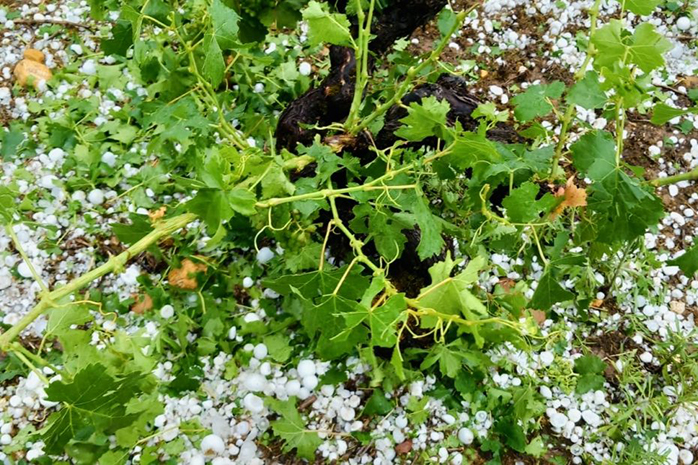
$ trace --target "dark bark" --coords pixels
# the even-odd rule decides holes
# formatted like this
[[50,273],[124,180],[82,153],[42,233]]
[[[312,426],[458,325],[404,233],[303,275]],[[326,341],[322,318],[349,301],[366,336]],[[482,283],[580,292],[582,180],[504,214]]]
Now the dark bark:
[[[355,59],[353,50],[345,47],[330,46],[331,65],[329,74],[317,88],[311,89],[290,104],[280,116],[275,136],[277,149],[286,148],[293,151],[299,142],[305,145],[312,143],[314,136],[320,132],[310,129],[304,129],[300,125],[318,125],[323,126],[344,120],[349,112],[354,93]],[[424,25],[445,6],[447,0],[399,0],[382,11],[372,26],[372,32],[377,37],[368,45],[372,54],[381,55],[387,51],[398,38],[409,36],[417,28]]]

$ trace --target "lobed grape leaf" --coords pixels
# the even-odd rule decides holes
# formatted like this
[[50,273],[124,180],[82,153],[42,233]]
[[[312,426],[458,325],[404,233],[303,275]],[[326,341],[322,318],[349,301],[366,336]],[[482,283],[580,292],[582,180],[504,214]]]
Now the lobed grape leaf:
[[311,1],[302,13],[303,19],[308,23],[308,40],[311,45],[317,45],[323,43],[345,46],[355,46],[350,30],[350,25],[349,21],[345,15],[336,13],[329,13],[326,3],[320,3],[316,1]]
[[408,115],[399,121],[404,124],[394,132],[396,135],[410,141],[417,142],[432,136],[436,136],[440,138],[444,138],[447,114],[450,110],[450,104],[445,100],[440,101],[434,96],[422,98],[421,102],[412,102],[408,109]]
[[537,117],[543,117],[550,113],[553,109],[553,105],[548,100],[560,98],[565,88],[564,82],[559,81],[554,81],[548,84],[542,84],[530,86],[524,93],[518,95],[511,100],[515,107],[514,114],[517,119],[522,122],[527,122]]
[[595,71],[588,71],[583,78],[572,87],[569,92],[567,98],[569,103],[580,106],[586,109],[590,109],[603,108],[607,99],[605,94],[601,87],[598,75]]
[[685,274],[686,276],[691,277],[698,271],[698,244],[696,244],[679,257],[678,257],[667,262],[670,265],[678,266]]
[[273,399],[267,399],[266,402],[272,409],[280,415],[280,419],[270,423],[275,433],[285,441],[283,449],[286,453],[296,448],[298,456],[310,460],[314,459],[316,450],[323,441],[319,436],[317,432],[307,429],[305,424],[295,405],[294,398],[284,401]]

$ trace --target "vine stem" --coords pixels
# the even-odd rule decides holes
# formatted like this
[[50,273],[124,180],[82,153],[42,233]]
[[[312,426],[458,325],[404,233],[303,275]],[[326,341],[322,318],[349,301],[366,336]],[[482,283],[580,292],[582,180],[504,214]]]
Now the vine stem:
[[164,237],[168,236],[196,219],[196,214],[186,213],[161,222],[151,232],[120,254],[112,257],[104,264],[73,280],[64,286],[43,295],[40,301],[17,323],[11,327],[4,333],[0,335],[0,352],[6,352],[12,349],[12,341],[28,326],[41,315],[57,305],[57,301],[86,286],[96,279],[109,273],[122,268],[130,259],[144,251]]
[[[564,148],[567,142],[569,128],[576,113],[575,105],[569,103],[567,108],[562,118],[562,125],[552,162],[550,178],[553,178]],[[574,78],[576,83],[584,77],[587,68],[596,51],[591,39],[596,30],[596,25],[600,8],[600,0],[596,0],[590,11],[590,19],[589,42],[585,59],[580,67],[575,73]]]
[[348,121],[345,125],[346,131],[352,134],[356,134],[365,129],[379,117],[383,115],[406,94],[412,82],[416,76],[439,57],[457,29],[463,22],[466,16],[480,4],[477,3],[467,10],[462,11],[456,16],[456,20],[451,28],[438,45],[425,60],[418,65],[409,68],[404,79],[393,96],[388,100],[378,107],[358,124],[354,124],[353,121]]
[[355,50],[356,73],[354,93],[350,110],[345,123],[346,127],[351,127],[355,124],[361,104],[363,98],[363,94],[367,84],[369,76],[368,71],[368,56],[369,52],[368,45],[370,40],[370,36],[375,0],[371,0],[368,13],[366,16],[361,6],[361,2],[357,2],[357,15],[359,23],[359,28],[358,45]]
[[657,187],[673,184],[684,181],[693,181],[698,180],[698,167],[690,171],[662,178],[658,178],[651,181],[650,180],[650,184]]

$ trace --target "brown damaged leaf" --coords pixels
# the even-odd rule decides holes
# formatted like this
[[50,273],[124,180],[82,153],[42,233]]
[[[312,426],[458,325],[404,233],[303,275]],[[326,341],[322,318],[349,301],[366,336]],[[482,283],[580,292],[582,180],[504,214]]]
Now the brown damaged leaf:
[[204,264],[196,263],[187,258],[182,261],[180,267],[171,270],[168,275],[168,280],[171,286],[186,290],[192,290],[197,289],[198,285],[195,275],[200,272],[205,273],[208,267]]
[[567,182],[564,188],[559,188],[555,195],[557,197],[564,197],[564,199],[552,213],[552,217],[554,218],[561,214],[566,207],[582,207],[587,205],[587,194],[585,189],[577,187],[574,183],[574,177],[570,177]]
[[141,315],[153,308],[153,302],[151,297],[147,294],[139,295],[134,293],[131,297],[135,298],[136,302],[132,304],[130,310],[134,313]]
[[403,455],[407,454],[412,450],[413,444],[411,439],[407,439],[401,443],[396,446],[395,445],[395,450],[398,455]]
[[538,310],[529,310],[532,317],[540,327],[541,326],[543,325],[547,318],[546,314],[544,311]]
[[51,70],[44,64],[45,58],[43,52],[35,49],[27,49],[24,53],[24,59],[19,62],[15,67],[14,71],[14,75],[18,84],[22,86],[31,85],[38,91],[41,83],[50,80],[52,76]]
[[166,206],[163,206],[159,208],[160,209],[150,211],[148,214],[150,221],[153,223],[162,218],[163,218],[166,212]]

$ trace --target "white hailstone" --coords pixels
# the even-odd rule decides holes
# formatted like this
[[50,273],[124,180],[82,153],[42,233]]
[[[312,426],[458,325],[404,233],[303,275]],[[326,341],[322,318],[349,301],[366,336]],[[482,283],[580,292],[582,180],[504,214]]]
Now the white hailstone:
[[350,407],[344,406],[340,409],[339,414],[340,412],[340,417],[345,421],[353,421],[355,417],[355,410]]
[[682,16],[677,20],[676,25],[679,30],[684,31],[688,30],[691,26],[691,22],[689,18],[686,16]]
[[260,413],[264,408],[264,404],[263,400],[259,397],[252,393],[248,393],[243,400],[243,404],[246,409],[252,413]]
[[165,319],[167,319],[171,318],[174,314],[174,307],[171,305],[166,305],[161,308],[160,313],[161,317]]
[[225,450],[225,444],[222,438],[215,434],[211,434],[203,438],[200,446],[201,450],[204,455],[209,457],[222,454]]
[[237,328],[234,326],[230,328],[228,334],[228,338],[229,340],[233,340],[236,338],[237,334]]
[[653,359],[653,357],[651,353],[646,351],[640,355],[640,360],[644,363],[651,363]]
[[568,417],[564,414],[554,411],[549,414],[550,423],[553,427],[558,428],[562,428],[566,425],[568,421]]
[[683,464],[692,464],[693,462],[694,457],[692,452],[686,449],[682,449],[679,453],[679,458]]
[[256,373],[251,373],[246,376],[244,380],[244,384],[245,388],[249,391],[256,392],[263,391],[267,385],[267,381],[263,375]]
[[44,453],[44,452],[40,450],[35,449],[31,449],[27,452],[26,457],[26,459],[30,462],[31,462],[36,459],[45,454]]
[[254,87],[254,93],[262,93],[264,90],[264,84],[260,83],[256,83]]
[[311,360],[301,360],[298,365],[297,369],[299,377],[304,378],[308,376],[316,375],[316,370],[315,363]]
[[201,455],[193,455],[189,461],[189,465],[205,465],[205,458]]
[[274,256],[274,252],[268,247],[262,247],[257,254],[256,258],[259,263],[263,265],[269,262]]
[[268,350],[266,345],[262,343],[255,345],[253,352],[254,357],[259,360],[262,360],[267,357],[268,354]]
[[489,89],[492,94],[496,96],[500,96],[503,95],[504,91],[501,87],[495,85],[491,85]]
[[670,185],[668,189],[669,193],[672,197],[674,197],[678,195],[679,191],[678,187],[676,185],[672,184],[673,185]]
[[299,73],[304,76],[308,76],[312,73],[312,69],[311,65],[307,62],[301,62],[299,65]]
[[55,163],[63,159],[65,155],[65,152],[60,148],[53,148],[48,154],[49,159]]
[[582,412],[582,417],[586,423],[590,425],[591,426],[597,426],[601,424],[601,420],[600,416],[591,410],[586,410]]
[[549,351],[545,351],[540,353],[539,357],[540,361],[544,366],[548,366],[552,364],[554,360],[554,354]]
[[250,277],[245,277],[242,282],[243,287],[245,288],[249,288],[253,286],[254,284],[254,280]]
[[92,75],[96,74],[96,65],[94,61],[92,60],[86,60],[83,65],[79,69],[83,74]]
[[102,155],[101,160],[104,163],[110,167],[114,167],[116,163],[116,155],[109,151],[107,151]]
[[271,366],[269,362],[265,362],[260,365],[259,369],[260,373],[264,376],[268,376],[272,374],[272,370]]
[[246,436],[250,431],[250,424],[246,421],[241,421],[240,423],[236,424],[235,428],[235,432],[240,436]]
[[465,445],[473,444],[472,443],[474,439],[474,435],[473,433],[469,428],[463,427],[458,432],[458,439]]
[[402,416],[398,416],[395,421],[395,425],[399,428],[405,428],[408,424],[406,417]]
[[18,266],[17,268],[17,272],[24,278],[31,278],[32,276],[31,270],[29,266],[26,262],[22,261]]
[[312,390],[316,388],[318,384],[318,378],[314,375],[311,375],[303,377],[302,382],[303,387],[307,388],[308,390]]
[[92,189],[87,196],[87,200],[94,205],[101,205],[104,201],[104,194],[102,190],[100,189]]
[[574,408],[569,410],[567,414],[570,421],[574,422],[572,423],[578,423],[581,418],[581,413],[578,409]]
[[25,384],[25,388],[30,391],[36,391],[40,387],[41,387],[43,383],[35,371],[31,371],[27,377]]
[[448,425],[450,425],[454,424],[456,420],[454,416],[449,414],[447,414],[442,416],[442,420]]
[[3,434],[0,438],[0,444],[5,445],[9,445],[12,441],[12,437],[8,434]]
[[270,54],[277,50],[277,45],[278,44],[271,42],[265,51],[265,54]]
[[9,405],[12,407],[18,407],[22,404],[22,400],[20,396],[16,395],[14,395],[10,397],[9,401]]
[[260,321],[261,318],[256,314],[254,313],[248,313],[243,317],[243,321],[246,323],[250,323],[258,321]]
[[81,202],[85,200],[86,199],[86,195],[83,191],[79,190],[77,190],[71,195],[71,199],[75,201]]
[[301,388],[301,383],[297,380],[289,380],[285,385],[285,390],[287,395],[290,396],[297,396]]
[[112,320],[107,320],[102,323],[102,327],[105,331],[112,332],[116,330],[116,322]]
[[82,55],[83,54],[83,50],[81,46],[78,44],[73,44],[70,46],[70,50],[74,52],[74,53],[78,55]]
[[242,463],[250,463],[256,456],[257,451],[257,447],[255,443],[251,441],[246,441],[241,447],[238,456],[238,458],[244,462]]

